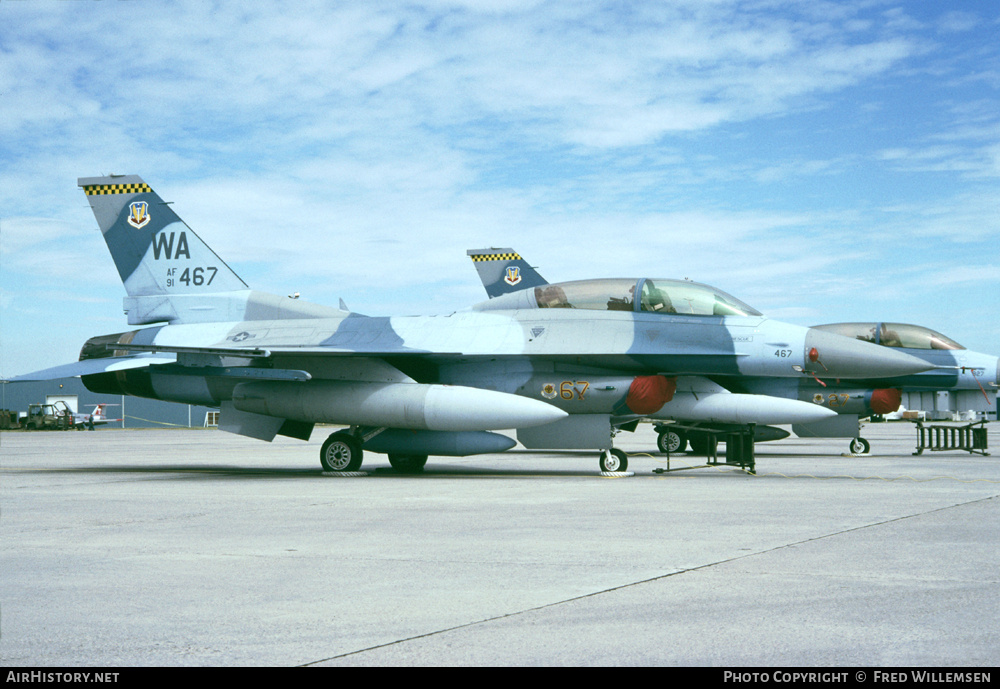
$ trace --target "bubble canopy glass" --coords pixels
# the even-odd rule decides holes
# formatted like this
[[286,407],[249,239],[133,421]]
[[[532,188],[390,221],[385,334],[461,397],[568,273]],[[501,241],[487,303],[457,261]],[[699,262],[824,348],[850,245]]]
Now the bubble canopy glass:
[[569,308],[595,310],[636,311],[664,314],[699,315],[704,316],[762,316],[760,312],[721,290],[703,284],[680,280],[641,278],[614,278],[557,283],[534,288],[533,295],[537,308]]
[[942,334],[925,327],[907,324],[882,322],[878,323],[868,322],[866,323],[839,323],[815,326],[817,330],[822,330],[883,346],[927,350],[960,350],[966,348]]

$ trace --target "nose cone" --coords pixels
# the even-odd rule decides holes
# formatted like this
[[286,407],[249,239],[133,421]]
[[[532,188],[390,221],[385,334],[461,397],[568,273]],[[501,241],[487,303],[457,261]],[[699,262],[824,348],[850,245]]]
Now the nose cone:
[[915,356],[890,348],[810,328],[805,339],[806,360],[804,365],[806,370],[819,376],[833,376],[839,378],[886,378],[910,375],[934,369],[935,366]]

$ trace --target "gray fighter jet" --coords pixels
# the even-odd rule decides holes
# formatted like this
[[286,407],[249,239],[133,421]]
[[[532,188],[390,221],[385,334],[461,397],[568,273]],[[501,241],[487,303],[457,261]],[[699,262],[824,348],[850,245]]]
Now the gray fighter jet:
[[[893,413],[903,406],[911,410],[956,412],[969,411],[996,415],[996,398],[1000,373],[1000,360],[996,356],[970,351],[944,335],[925,327],[898,323],[835,323],[813,328],[903,352],[927,361],[929,370],[910,375],[843,380],[819,361],[812,374],[793,378],[786,376],[732,375],[723,371],[709,376],[713,382],[734,393],[800,400],[833,411],[836,415],[813,421],[790,421],[796,434],[802,437],[851,438],[848,449],[854,454],[867,453],[871,446],[860,434],[860,419]],[[490,298],[549,283],[512,248],[468,250]],[[695,414],[674,416],[688,428],[668,424],[658,425],[658,448],[664,452],[681,452],[690,442],[694,452],[705,453],[713,437],[697,429],[719,430],[727,426]],[[789,436],[785,430],[758,426],[756,432],[757,440],[776,440]],[[758,416],[755,423],[764,424],[765,416]]]
[[[922,326],[900,323],[862,323],[839,323],[814,326],[818,329],[901,351],[922,359],[935,366],[932,370],[887,381],[839,381],[823,375],[814,380],[804,380],[795,388],[786,390],[783,395],[823,406],[837,412],[837,417],[821,421],[794,425],[793,432],[802,437],[825,437],[850,438],[849,451],[855,454],[868,453],[871,444],[860,435],[860,418],[890,414],[902,409],[939,413],[974,412],[988,420],[991,415],[995,420],[1000,361],[996,356],[969,350],[943,334]],[[738,381],[733,384],[745,393],[774,394],[774,385],[759,381]]]
[[444,316],[373,317],[252,290],[137,175],[79,179],[126,288],[124,306],[130,325],[148,327],[89,339],[76,363],[21,377],[19,381],[78,375],[89,390],[219,407],[221,429],[268,441],[279,434],[307,440],[316,423],[346,425],[323,442],[320,464],[331,473],[358,470],[364,450],[388,454],[391,465],[403,471],[421,470],[429,455],[460,456],[504,451],[517,443],[498,429],[517,429],[517,438],[528,448],[582,448],[599,450],[602,470],[624,470],[626,456],[612,446],[616,429],[643,418],[701,417],[725,423],[804,423],[832,417],[836,412],[808,401],[729,392],[710,376],[784,378],[793,381],[819,374],[866,380],[912,375],[935,367],[922,359],[868,342],[770,320],[725,292],[695,283],[644,278],[579,281],[554,285],[533,282],[529,272],[499,278],[523,288]]

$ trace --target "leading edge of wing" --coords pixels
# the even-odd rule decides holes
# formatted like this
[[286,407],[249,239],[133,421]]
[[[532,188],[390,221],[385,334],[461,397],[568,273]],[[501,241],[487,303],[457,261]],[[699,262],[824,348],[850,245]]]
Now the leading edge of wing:
[[[376,347],[361,349],[351,349],[339,347],[308,345],[301,346],[289,345],[267,346],[263,348],[242,348],[207,346],[188,346],[124,344],[113,343],[106,346],[111,350],[126,350],[136,352],[213,355],[227,357],[268,358],[276,354],[324,355],[334,357],[407,356],[440,358],[447,357],[503,359],[565,360],[590,359],[600,359],[611,357],[634,359],[638,354],[617,352],[507,353],[426,350],[401,347]],[[686,352],[685,357],[727,356],[741,358],[749,355],[745,353],[723,351]]]
[[398,348],[349,349],[310,345],[303,346],[285,345],[262,348],[242,348],[207,346],[189,346],[126,344],[113,343],[106,345],[109,350],[123,350],[136,352],[167,353],[181,355],[200,354],[227,357],[260,358],[268,358],[275,354],[294,354],[325,355],[341,357],[389,356],[408,355],[437,356],[464,356],[459,352],[443,352]]

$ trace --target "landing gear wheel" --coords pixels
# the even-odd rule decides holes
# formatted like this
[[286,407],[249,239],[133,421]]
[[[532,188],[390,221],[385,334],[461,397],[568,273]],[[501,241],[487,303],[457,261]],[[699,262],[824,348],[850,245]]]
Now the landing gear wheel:
[[621,449],[613,448],[612,449],[601,452],[599,463],[602,472],[623,472],[627,470],[628,465],[627,456]]
[[850,454],[868,454],[870,450],[870,442],[863,438],[859,437],[854,439],[850,442],[849,448]]
[[667,429],[659,432],[657,440],[657,446],[660,452],[666,454],[673,454],[683,452],[687,446],[687,439],[682,431],[674,429]]
[[388,461],[394,470],[401,473],[414,474],[421,473],[428,459],[428,455],[404,455],[388,454]]
[[330,472],[347,472],[356,471],[360,468],[363,458],[362,443],[348,431],[339,431],[330,435],[321,448],[320,460],[324,470]]

